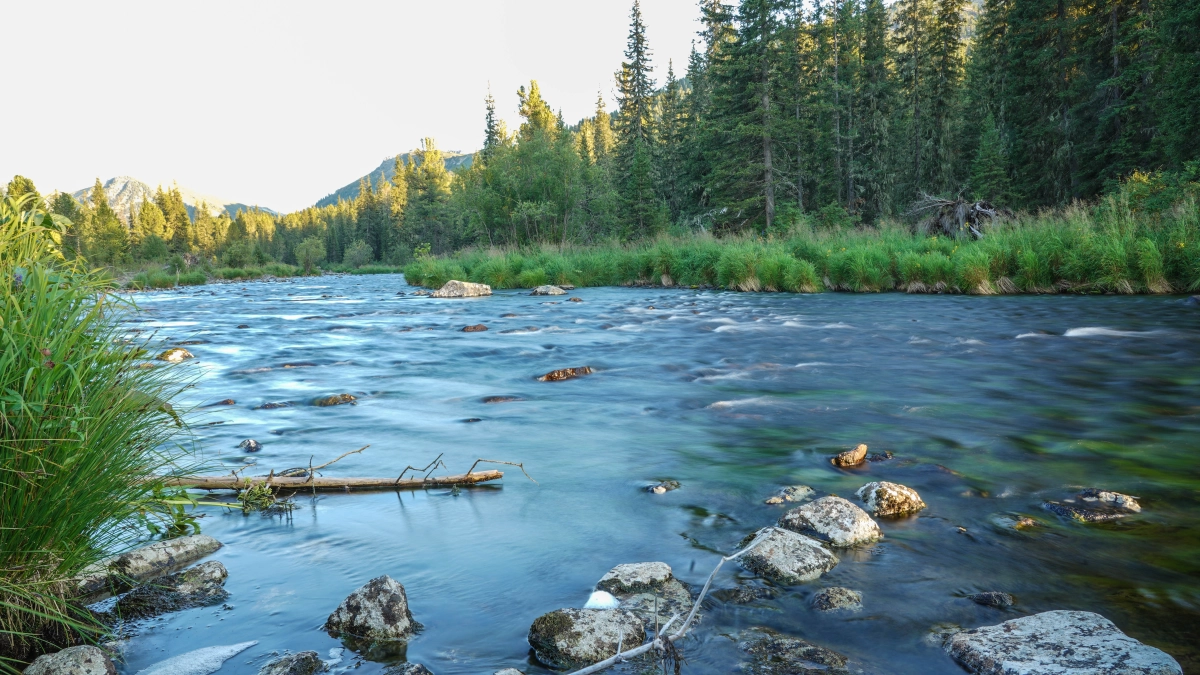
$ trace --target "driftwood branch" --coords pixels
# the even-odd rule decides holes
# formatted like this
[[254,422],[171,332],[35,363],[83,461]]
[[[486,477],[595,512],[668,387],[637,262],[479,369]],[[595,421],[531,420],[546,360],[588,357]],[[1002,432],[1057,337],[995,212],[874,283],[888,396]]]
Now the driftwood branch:
[[[384,478],[368,477],[270,477],[270,486],[274,488],[285,488],[344,491],[349,490],[394,489],[418,489],[427,487],[471,485],[500,479],[504,474],[496,469],[468,474],[399,480],[389,477]],[[208,476],[184,476],[161,479],[165,485],[211,490],[229,489],[241,490],[266,481],[266,477]]]
[[685,636],[697,614],[714,578],[725,562],[736,559],[760,545],[775,528],[767,528],[762,531],[744,548],[728,556],[722,557],[708,577],[687,618],[674,634],[667,635],[667,631],[678,617],[677,613],[667,622],[651,641],[638,647],[622,652],[618,649],[618,653],[613,656],[577,671],[573,671],[570,675],[589,675],[600,672],[620,662],[640,655],[654,649],[665,650],[665,640],[673,643]]
[[310,476],[315,471],[331,465],[339,461],[349,455],[359,453],[360,453],[371,446],[368,444],[356,450],[349,451],[326,463],[313,467],[311,464],[311,456],[310,459]]
[[536,484],[540,485],[537,481],[530,476],[525,470],[523,463],[515,463],[506,461],[483,459],[477,459],[468,471],[466,475],[471,475],[478,464],[482,462],[503,464],[508,465],[515,466],[521,469],[523,474],[530,480]]
[[430,474],[440,466],[449,470],[441,459],[445,453],[441,453],[424,468],[419,468],[409,465],[403,470],[397,479],[397,481],[401,480],[406,472],[412,469],[414,473],[425,473],[425,478],[428,478]]

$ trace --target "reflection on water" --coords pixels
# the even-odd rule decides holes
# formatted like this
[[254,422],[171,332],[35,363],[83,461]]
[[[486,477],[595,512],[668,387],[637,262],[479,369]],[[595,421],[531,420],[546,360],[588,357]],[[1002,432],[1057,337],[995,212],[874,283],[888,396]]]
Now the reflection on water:
[[[732,634],[762,624],[844,652],[868,673],[960,673],[958,666],[921,639],[934,624],[986,625],[1036,611],[1078,608],[1102,613],[1131,635],[1169,651],[1188,669],[1200,668],[1200,535],[1195,527],[1200,510],[1200,314],[1171,298],[745,294],[661,289],[580,289],[581,302],[549,301],[512,290],[472,300],[437,300],[395,294],[412,289],[391,275],[218,286],[136,296],[148,327],[169,344],[189,340],[202,378],[189,395],[198,406],[232,398],[237,404],[205,408],[195,429],[221,471],[244,466],[239,441],[254,437],[264,446],[253,458],[264,471],[317,463],[368,443],[372,447],[331,467],[328,475],[393,476],[407,465],[423,466],[440,453],[454,473],[480,457],[524,462],[538,486],[510,469],[501,485],[473,489],[302,497],[291,519],[209,511],[203,527],[227,545],[215,556],[229,568],[230,607],[184,611],[151,624],[129,645],[124,673],[194,648],[259,639],[259,645],[231,660],[221,673],[254,673],[273,651],[339,648],[319,627],[346,594],[376,575],[389,574],[406,585],[415,618],[426,627],[407,647],[407,657],[439,673],[489,673],[507,666],[543,673],[529,658],[525,635],[533,618],[554,608],[583,605],[598,578],[618,563],[661,560],[698,588],[715,563],[748,533],[774,521],[785,508],[762,503],[781,486],[801,483],[846,497],[870,479],[913,486],[930,506],[917,517],[880,522],[887,538],[866,549],[839,554],[843,562],[817,582],[764,592],[746,605],[714,599],[699,632],[683,646],[687,673],[731,673],[740,659]],[[1117,523],[1086,526],[1060,522],[1038,506],[1092,485],[1140,496],[1144,513]],[[814,592],[834,584],[862,591],[864,610],[857,614],[822,615],[808,606]],[[833,468],[828,456],[862,442],[895,458],[852,471]],[[976,605],[963,596],[990,589],[1013,593],[1018,603],[1006,611]],[[554,369],[584,365],[596,374],[568,382],[542,383],[534,378]],[[733,566],[721,572],[717,589],[763,585]],[[358,404],[321,408],[306,404],[318,396],[353,393]],[[681,481],[680,489],[654,496],[643,487],[666,478]],[[1044,526],[1017,532],[1003,523],[1026,515]],[[385,664],[366,661],[357,672],[380,672]],[[489,331],[462,334],[461,327],[479,322]]]

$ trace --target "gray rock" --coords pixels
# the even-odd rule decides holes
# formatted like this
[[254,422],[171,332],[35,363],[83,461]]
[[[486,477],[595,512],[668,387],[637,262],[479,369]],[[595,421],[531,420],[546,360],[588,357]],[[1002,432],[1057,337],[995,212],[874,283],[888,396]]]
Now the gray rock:
[[765,500],[765,503],[773,505],[782,504],[786,502],[802,502],[811,499],[816,492],[810,487],[803,485],[786,486],[781,489],[775,494]]
[[1004,608],[1014,605],[1014,599],[1010,594],[997,591],[989,591],[970,595],[967,598],[978,604],[998,608]]
[[1059,516],[1079,522],[1089,523],[1104,522],[1120,519],[1128,516],[1129,512],[1122,509],[1103,507],[1092,508],[1084,506],[1065,502],[1047,501],[1042,504],[1044,509]]
[[131,582],[140,582],[150,580],[178,569],[215,551],[221,547],[221,543],[209,535],[197,534],[154,543],[138,549],[100,561],[86,568],[76,579],[79,595],[94,601],[107,594],[121,592],[131,587]]
[[946,641],[945,650],[969,671],[981,675],[1183,675],[1180,665],[1166,653],[1127,636],[1101,615],[1083,611],[1049,611],[1004,622],[998,625],[967,630],[954,635]]
[[1115,492],[1092,488],[1088,488],[1078,493],[1077,498],[1089,504],[1098,504],[1134,513],[1140,512],[1141,508],[1135,497]]
[[165,361],[171,363],[179,363],[185,360],[194,358],[193,354],[181,347],[176,347],[165,350],[157,356],[157,360]]
[[262,444],[254,439],[245,439],[237,446],[242,449],[243,449],[247,452],[254,453],[262,450]]
[[889,482],[880,481],[867,483],[855,493],[866,504],[868,512],[878,517],[907,515],[924,509],[926,505],[916,491],[906,486]]
[[321,407],[328,407],[346,404],[356,404],[357,398],[351,394],[347,393],[339,394],[316,398],[310,403],[314,406]]
[[675,613],[684,616],[691,610],[692,598],[688,587],[673,576],[671,566],[661,562],[620,564],[608,572],[597,584],[597,588],[609,592],[620,601],[620,608],[633,612],[643,619],[650,628],[654,625],[656,598],[658,610],[658,623],[663,626]]
[[881,530],[865,511],[846,500],[836,496],[827,496],[787,512],[779,519],[779,525],[795,532],[815,537],[839,547],[849,547],[878,540],[883,537]]
[[404,587],[389,576],[383,575],[375,578],[349,595],[328,618],[324,629],[332,635],[342,634],[361,639],[380,640],[396,640],[405,638],[421,627],[414,619],[410,611]]
[[834,465],[841,467],[849,467],[858,465],[864,462],[867,456],[868,448],[867,444],[860,444],[852,450],[843,452],[837,455],[831,460]]
[[525,675],[524,672],[514,668],[506,668],[496,672],[492,675]]
[[793,585],[818,578],[838,564],[838,558],[827,550],[817,541],[806,536],[778,528],[765,528],[744,539],[738,550],[749,545],[754,538],[766,532],[766,539],[755,548],[738,558],[739,564],[746,569],[783,585]]
[[188,652],[155,664],[145,669],[138,671],[137,675],[208,675],[220,669],[225,661],[255,645],[259,641],[250,641],[231,645],[207,647]]
[[735,588],[715,591],[711,595],[721,602],[741,605],[774,598],[778,594],[775,589],[767,587],[742,585]]
[[385,675],[434,675],[431,671],[423,665],[418,663],[404,663],[387,668],[384,672]]
[[566,291],[559,287],[554,285],[545,285],[534,288],[530,294],[532,296],[539,296],[562,295],[566,294]]
[[812,603],[815,608],[822,611],[844,610],[857,611],[862,610],[862,594],[851,589],[840,587],[830,587],[822,590],[813,597]]
[[679,489],[681,486],[680,482],[676,480],[666,480],[659,483],[646,487],[647,491],[652,493],[661,495],[667,492]]
[[117,675],[116,666],[107,655],[97,647],[88,645],[68,648],[53,654],[45,654],[40,656],[23,671],[23,675]]
[[742,671],[754,675],[844,675],[850,672],[845,668],[847,661],[846,656],[795,637],[780,634],[765,628],[751,628],[739,635],[738,646],[752,658]]
[[305,651],[297,653],[286,655],[267,664],[260,669],[258,675],[312,675],[321,672],[325,669],[325,664],[316,651]]
[[223,587],[228,575],[226,568],[219,561],[208,561],[182,572],[162,577],[129,592],[118,600],[109,614],[110,618],[118,618],[127,620],[140,619],[193,607],[215,604],[228,598],[228,593]]
[[454,280],[449,280],[441,288],[431,294],[432,298],[461,298],[489,296],[493,294],[490,285]]
[[942,648],[946,645],[950,638],[964,630],[958,624],[948,623],[940,623],[933,625],[925,636],[923,640],[926,644],[933,647]]
[[555,668],[577,668],[601,661],[618,653],[618,647],[623,650],[641,645],[646,640],[645,623],[633,613],[622,609],[597,610],[593,609],[559,609],[540,616],[532,623],[528,636],[528,641],[539,661]]

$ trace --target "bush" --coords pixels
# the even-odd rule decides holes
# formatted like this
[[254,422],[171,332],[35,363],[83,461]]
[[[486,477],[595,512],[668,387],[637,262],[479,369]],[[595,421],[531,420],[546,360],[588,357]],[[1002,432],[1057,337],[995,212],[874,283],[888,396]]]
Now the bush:
[[250,265],[254,258],[254,250],[251,244],[245,241],[240,241],[232,243],[228,246],[222,256],[221,260],[223,265],[228,268],[242,268]]
[[306,275],[311,274],[313,267],[326,259],[326,250],[323,240],[318,237],[312,236],[303,240],[294,250],[294,254],[299,265],[303,268]]
[[156,235],[149,235],[142,240],[138,247],[138,257],[144,260],[161,260],[166,258],[169,252],[165,241]]
[[374,257],[374,252],[370,245],[366,242],[361,240],[357,240],[347,247],[343,255],[343,262],[351,268],[359,268],[371,262]]

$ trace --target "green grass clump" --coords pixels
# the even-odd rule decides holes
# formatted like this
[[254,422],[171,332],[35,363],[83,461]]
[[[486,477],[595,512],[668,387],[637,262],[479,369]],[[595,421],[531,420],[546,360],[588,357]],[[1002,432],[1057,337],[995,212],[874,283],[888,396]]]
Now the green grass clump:
[[177,284],[183,286],[203,285],[207,283],[207,276],[204,272],[197,270],[179,274],[177,278]]
[[355,268],[350,271],[351,274],[360,275],[385,274],[391,274],[400,273],[402,270],[398,267],[380,264],[370,264]]
[[264,275],[262,269],[248,268],[221,268],[214,273],[218,277],[227,280],[248,280],[260,278]]
[[113,299],[110,281],[78,260],[66,261],[57,246],[63,234],[29,199],[0,201],[0,343],[0,481],[4,486],[0,493],[0,671],[16,672],[38,653],[97,638],[102,630],[90,613],[72,603],[75,590],[71,578],[140,531],[138,517],[164,500],[154,498],[154,476],[167,472],[179,456],[163,447],[182,430],[177,413],[166,403],[186,386],[180,366],[144,368],[139,345],[127,344],[119,323],[134,309]]

